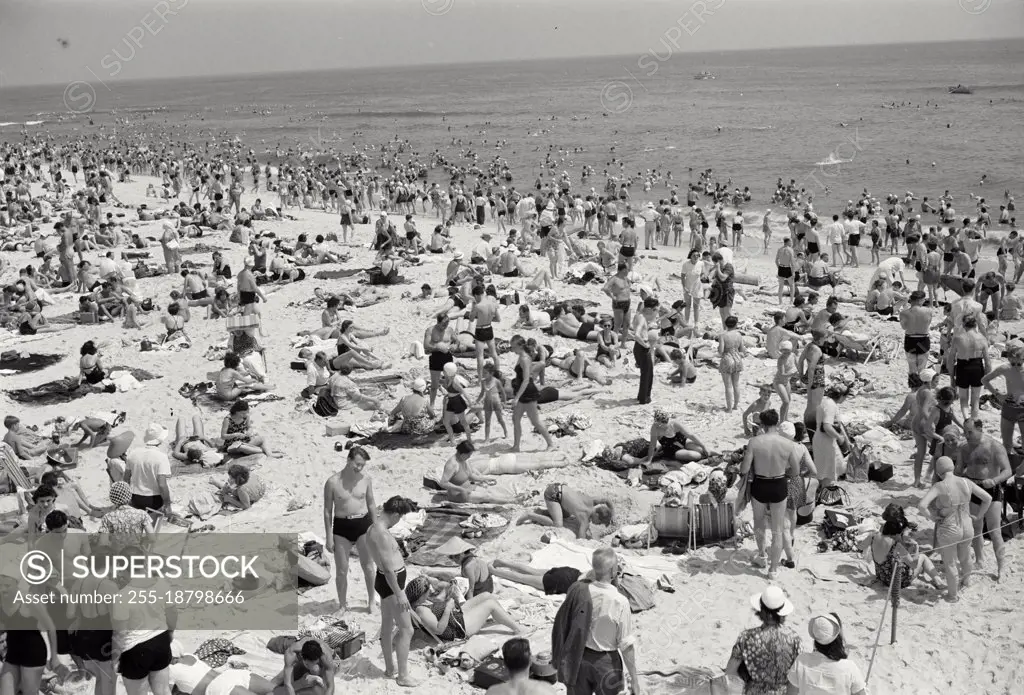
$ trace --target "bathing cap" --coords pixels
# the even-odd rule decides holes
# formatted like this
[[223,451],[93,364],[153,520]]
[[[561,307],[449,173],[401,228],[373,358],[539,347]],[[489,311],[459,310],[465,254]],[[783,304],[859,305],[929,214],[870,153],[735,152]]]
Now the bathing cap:
[[457,372],[457,367],[454,363],[450,362],[445,364],[443,368],[443,374],[448,377],[454,376]]
[[944,479],[949,474],[953,472],[954,468],[954,464],[951,458],[946,456],[943,456],[935,461],[935,469],[936,473],[940,479]]

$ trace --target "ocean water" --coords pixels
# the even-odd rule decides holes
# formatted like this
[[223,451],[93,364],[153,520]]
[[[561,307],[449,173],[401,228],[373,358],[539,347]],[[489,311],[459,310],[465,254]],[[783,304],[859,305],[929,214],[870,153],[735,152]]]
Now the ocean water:
[[[436,150],[459,161],[472,152],[484,163],[497,155],[510,161],[517,186],[532,185],[550,146],[570,152],[555,158],[558,170],[567,170],[576,182],[585,162],[598,170],[590,185],[601,187],[603,171],[635,173],[654,167],[683,182],[712,167],[717,179],[752,188],[756,200],[768,200],[778,178],[795,179],[822,199],[843,203],[866,187],[876,196],[890,192],[937,196],[948,188],[960,199],[973,192],[998,202],[1006,188],[1019,195],[1024,179],[1024,40],[687,54],[673,54],[662,45],[643,55],[578,59],[289,74],[4,89],[0,93],[0,124],[0,138],[19,138],[22,131],[70,135],[130,137],[164,135],[199,143],[238,137],[263,158],[277,148],[344,152],[397,138],[409,141],[408,152],[423,155]],[[971,86],[973,95],[951,95],[946,88],[957,83]],[[704,70],[716,79],[693,79]],[[634,187],[633,198],[645,197]]]

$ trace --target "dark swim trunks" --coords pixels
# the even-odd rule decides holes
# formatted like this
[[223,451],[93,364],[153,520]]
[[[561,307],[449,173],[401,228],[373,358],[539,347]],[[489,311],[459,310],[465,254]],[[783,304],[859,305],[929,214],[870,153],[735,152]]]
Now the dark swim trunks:
[[[376,573],[374,584],[374,590],[382,600],[384,600],[394,595],[388,582],[384,574],[378,569]],[[401,589],[405,588],[407,576],[406,568],[403,568],[396,573],[396,578]]]

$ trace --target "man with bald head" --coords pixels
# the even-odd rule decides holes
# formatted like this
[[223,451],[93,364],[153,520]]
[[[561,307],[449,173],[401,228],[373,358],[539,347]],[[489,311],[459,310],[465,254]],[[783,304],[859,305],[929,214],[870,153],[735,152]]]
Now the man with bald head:
[[[581,655],[574,653],[561,654],[559,649],[554,649],[553,660],[567,661],[579,658],[578,664],[554,663],[561,676],[574,673],[574,678],[565,679],[568,695],[618,695],[625,687],[624,668],[628,670],[632,694],[639,695],[641,691],[636,669],[635,640],[629,603],[614,585],[619,575],[619,559],[612,548],[599,548],[592,556],[593,580],[588,583],[575,585],[572,589],[589,592],[590,612],[589,625],[579,627],[587,632]],[[566,600],[566,605],[575,599],[572,590]],[[556,630],[560,622],[556,616]],[[553,648],[556,641],[553,634]]]

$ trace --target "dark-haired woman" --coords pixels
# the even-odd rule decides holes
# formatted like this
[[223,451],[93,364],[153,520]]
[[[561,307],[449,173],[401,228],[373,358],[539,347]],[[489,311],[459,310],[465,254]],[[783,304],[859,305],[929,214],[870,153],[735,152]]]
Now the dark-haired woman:
[[839,616],[835,613],[816,615],[809,620],[808,630],[814,642],[814,651],[798,655],[788,674],[789,686],[788,695],[867,695],[866,682],[861,670],[848,656]]
[[744,695],[786,695],[788,691],[788,675],[800,652],[800,639],[795,633],[784,625],[786,616],[793,612],[794,607],[781,589],[775,586],[769,586],[761,593],[750,598],[751,605],[761,622],[759,626],[742,631],[732,649],[726,673],[730,675],[738,675],[744,682]]
[[367,532],[367,545],[377,569],[373,585],[374,590],[381,599],[381,644],[385,666],[385,676],[391,678],[397,676],[396,682],[403,687],[415,687],[418,682],[410,677],[408,666],[408,658],[413,629],[411,618],[411,608],[405,590],[407,574],[402,553],[389,529],[398,523],[404,515],[416,511],[417,505],[410,500],[396,496],[384,502],[382,513]]
[[723,380],[726,405],[726,411],[736,410],[738,407],[740,376],[743,370],[743,355],[746,351],[743,341],[743,334],[737,329],[738,319],[734,316],[728,316],[723,318],[725,330],[719,337],[719,349],[720,361],[719,370]]
[[269,390],[273,387],[268,384],[258,382],[253,378],[238,371],[241,361],[237,354],[228,351],[224,358],[224,366],[218,373],[215,385],[218,399],[227,401],[237,399],[244,395],[251,393],[261,393]]
[[513,391],[513,420],[514,442],[511,451],[516,452],[520,450],[522,434],[522,418],[525,413],[531,422],[544,439],[546,444],[546,449],[550,449],[554,446],[551,437],[540,418],[538,404],[539,392],[533,379],[533,361],[527,351],[526,341],[519,335],[514,335],[511,340],[511,348],[518,358],[514,369],[515,377],[512,383]]
[[424,574],[412,580],[405,590],[406,596],[420,624],[443,642],[467,639],[478,633],[490,621],[508,628],[516,635],[524,633],[524,629],[511,618],[491,593],[479,594],[461,604],[456,603],[456,596],[460,593],[456,583],[436,584]]
[[876,578],[884,585],[889,586],[895,573],[900,572],[900,588],[907,588],[923,570],[941,589],[941,576],[929,559],[917,551],[917,543],[909,536],[910,525],[905,516],[904,510],[899,505],[889,504],[882,514],[883,524],[882,529],[871,536],[866,544],[875,567]]
[[106,371],[102,363],[102,356],[99,350],[96,346],[93,341],[87,341],[81,346],[80,353],[80,380],[92,385],[100,384],[106,377]]

